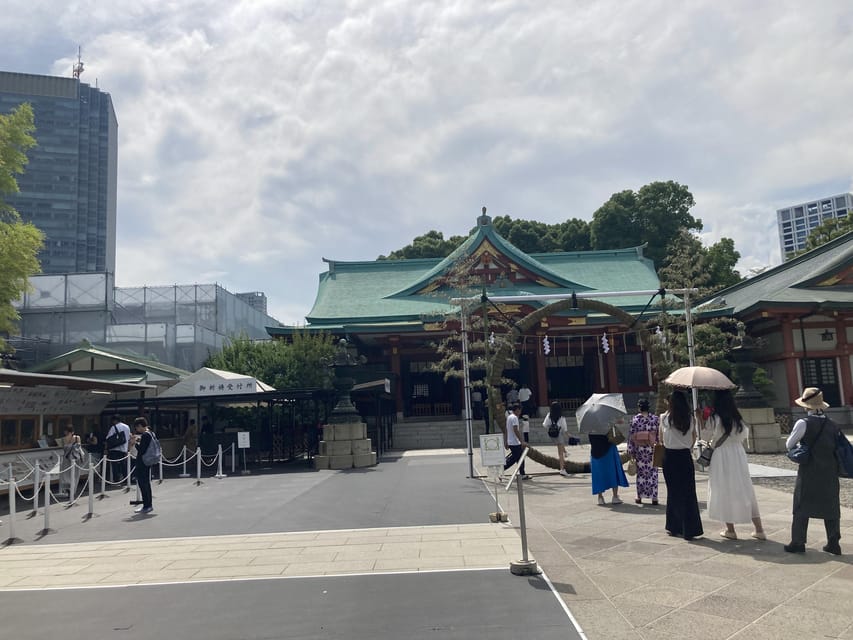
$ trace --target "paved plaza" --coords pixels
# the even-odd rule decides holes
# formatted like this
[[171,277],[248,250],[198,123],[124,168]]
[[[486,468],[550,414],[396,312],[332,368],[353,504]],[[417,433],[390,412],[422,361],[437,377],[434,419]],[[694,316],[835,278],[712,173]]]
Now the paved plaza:
[[[597,506],[586,474],[565,478],[528,460],[532,480],[524,485],[529,550],[545,573],[537,577],[512,576],[508,564],[521,558],[516,489],[498,491],[500,504],[511,515],[509,524],[489,524],[488,513],[494,510],[493,484],[467,478],[468,457],[459,450],[394,454],[376,468],[339,472],[288,467],[288,472],[205,480],[201,487],[188,480],[170,479],[155,488],[155,513],[149,517],[132,514],[127,495],[115,490],[95,505],[96,517],[85,521],[86,503],[67,509],[51,507],[51,533],[40,538],[41,518],[18,519],[17,535],[23,542],[0,549],[0,586],[5,627],[17,638],[103,637],[123,630],[123,637],[145,638],[165,634],[189,638],[520,638],[751,638],[853,638],[853,613],[848,604],[853,588],[852,555],[837,557],[819,551],[824,542],[822,522],[812,521],[807,554],[786,554],[792,496],[784,491],[755,486],[769,540],[761,542],[748,538],[749,526],[737,527],[744,540],[720,539],[721,524],[704,520],[705,537],[689,543],[666,535],[663,528],[666,495],[662,481],[661,506],[633,504],[633,487],[624,492],[625,504]],[[853,552],[853,511],[842,509],[842,549]],[[697,474],[701,507],[707,494],[707,476]],[[753,466],[756,478],[786,472]],[[589,448],[572,447],[570,457],[583,460]],[[9,535],[6,515],[0,536]]]

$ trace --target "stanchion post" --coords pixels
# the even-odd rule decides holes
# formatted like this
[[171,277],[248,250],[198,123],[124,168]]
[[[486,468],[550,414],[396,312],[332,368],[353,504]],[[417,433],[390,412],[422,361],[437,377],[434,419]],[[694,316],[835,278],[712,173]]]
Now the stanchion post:
[[524,451],[518,462],[518,465],[514,473],[517,485],[517,489],[519,513],[519,521],[522,549],[522,560],[510,563],[510,571],[515,575],[537,575],[541,573],[535,560],[529,560],[528,553],[525,511],[523,489],[523,475],[519,472],[530,449],[525,447]]
[[235,443],[232,442],[231,446],[231,450],[230,454],[231,458],[231,472],[233,476],[235,472],[235,462],[236,456]]
[[89,499],[88,502],[88,513],[86,517],[88,520],[94,516],[94,472],[95,466],[93,462],[91,454],[89,454],[88,488]]
[[159,479],[158,484],[162,484],[164,478],[163,477],[163,458],[161,454],[159,461],[158,467],[159,475]]
[[217,456],[218,462],[216,478],[219,479],[226,477],[222,470],[223,454],[222,445],[220,444],[218,445]]
[[202,484],[201,475],[201,469],[202,465],[201,452],[200,447],[197,447],[196,452],[197,459],[196,464],[196,473],[197,477],[196,481],[196,485]]
[[106,454],[101,459],[101,465],[102,469],[101,474],[101,487],[99,499],[103,499],[107,497],[105,492],[106,490],[106,483],[107,469],[108,463]]
[[46,476],[44,486],[44,500],[45,504],[44,509],[44,527],[42,531],[42,535],[46,535],[51,532],[50,525],[50,516],[49,518],[51,496],[50,493],[50,486],[51,482],[50,475],[49,472]]
[[39,503],[40,478],[41,472],[39,461],[36,460],[34,468],[33,491],[33,508],[31,513],[31,517],[36,517]]
[[70,465],[69,474],[69,487],[68,506],[73,506],[76,502],[76,489],[78,484],[79,484],[77,475],[78,473],[77,463],[73,460],[69,460]]
[[127,460],[126,467],[127,478],[126,481],[126,492],[130,492],[131,488],[131,458],[129,452],[128,452],[126,460]]
[[16,532],[16,499],[17,487],[16,482],[13,476],[10,476],[9,481],[9,510],[10,530],[9,537],[6,542],[7,544],[11,544],[17,541]]
[[182,455],[183,459],[182,464],[182,471],[179,475],[180,478],[186,478],[190,477],[187,471],[187,448],[184,444],[182,451]]

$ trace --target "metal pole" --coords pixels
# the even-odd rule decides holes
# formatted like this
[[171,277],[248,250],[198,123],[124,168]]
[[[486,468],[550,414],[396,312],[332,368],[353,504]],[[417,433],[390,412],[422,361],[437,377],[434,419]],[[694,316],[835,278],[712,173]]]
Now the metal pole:
[[44,496],[45,501],[44,514],[44,527],[42,533],[46,534],[50,532],[50,520],[49,516],[50,506],[50,474],[46,474]]
[[128,451],[127,458],[126,468],[127,472],[126,487],[126,492],[129,492],[131,489],[131,457]]
[[[695,346],[691,307],[690,302],[690,290],[684,292],[684,305],[686,328],[689,366],[695,366]],[[692,401],[694,413],[698,410],[698,391],[694,386],[691,390]],[[699,429],[698,420],[694,420],[695,437],[698,441],[699,435]]]
[[230,449],[231,466],[231,470],[232,476],[235,472],[235,460],[236,458],[235,443],[232,442]]
[[104,455],[101,460],[101,465],[102,469],[101,476],[101,484],[100,499],[106,498],[106,478],[107,472],[108,460],[106,455]]
[[93,462],[91,452],[89,458],[88,485],[88,491],[89,495],[88,506],[89,510],[86,518],[92,518],[94,515],[94,470],[95,466]]
[[9,511],[10,531],[8,541],[6,542],[10,544],[16,542],[16,532],[15,528],[16,524],[16,498],[17,488],[16,481],[12,475],[9,479]]
[[197,474],[196,485],[202,484],[201,477],[201,470],[202,464],[200,447],[197,447],[196,451],[197,461],[196,465],[197,469],[196,470]]
[[220,444],[218,445],[217,456],[218,462],[216,478],[221,479],[226,477],[222,469],[222,464],[223,454],[222,445]]
[[463,359],[464,390],[466,433],[468,450],[469,464],[469,478],[474,478],[473,453],[472,409],[471,406],[471,391],[468,348],[466,321],[466,311],[463,304],[461,310],[462,355]]
[[40,479],[40,464],[37,459],[34,468],[33,491],[33,509],[31,513],[31,517],[34,517],[37,513],[39,501]]
[[484,341],[484,355],[486,370],[486,383],[485,387],[486,393],[486,404],[488,415],[488,419],[486,425],[486,434],[491,433],[491,429],[492,423],[495,418],[495,412],[497,404],[493,395],[490,380],[489,326],[488,323],[488,299],[485,285],[483,285],[481,298],[482,306]]
[[184,445],[182,452],[183,461],[182,462],[182,471],[179,475],[180,478],[185,478],[190,477],[187,471],[187,447]]
[[158,484],[162,484],[164,478],[163,477],[163,459],[162,454],[160,457],[158,466],[159,478]]
[[524,481],[521,473],[518,473],[516,478],[519,509],[519,520],[522,549],[522,558],[523,562],[528,562],[528,551],[525,514],[523,485]]

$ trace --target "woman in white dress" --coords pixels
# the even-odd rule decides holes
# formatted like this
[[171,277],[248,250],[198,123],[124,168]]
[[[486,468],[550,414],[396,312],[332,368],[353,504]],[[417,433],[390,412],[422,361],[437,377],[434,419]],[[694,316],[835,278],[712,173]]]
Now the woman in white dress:
[[726,529],[720,533],[722,537],[733,540],[737,539],[734,524],[752,522],[755,528],[750,536],[761,541],[766,539],[762,524],[753,486],[749,474],[747,457],[743,444],[749,433],[748,428],[737,408],[731,390],[715,391],[714,412],[710,417],[707,426],[713,428],[712,444],[714,450],[709,471],[709,495],[708,506],[709,518],[726,523]]

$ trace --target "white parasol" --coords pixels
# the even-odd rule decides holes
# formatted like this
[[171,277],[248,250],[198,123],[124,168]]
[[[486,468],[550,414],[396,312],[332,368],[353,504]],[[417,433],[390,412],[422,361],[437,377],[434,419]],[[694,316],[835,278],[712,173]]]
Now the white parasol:
[[672,372],[663,382],[668,385],[676,387],[709,390],[717,390],[734,389],[738,386],[730,380],[727,376],[718,370],[710,367],[698,366],[686,366],[678,369]]
[[619,430],[623,432],[626,427],[624,420],[627,413],[622,393],[610,393],[606,394],[594,394],[575,410],[579,433],[594,434],[606,434],[612,425],[616,425]]

